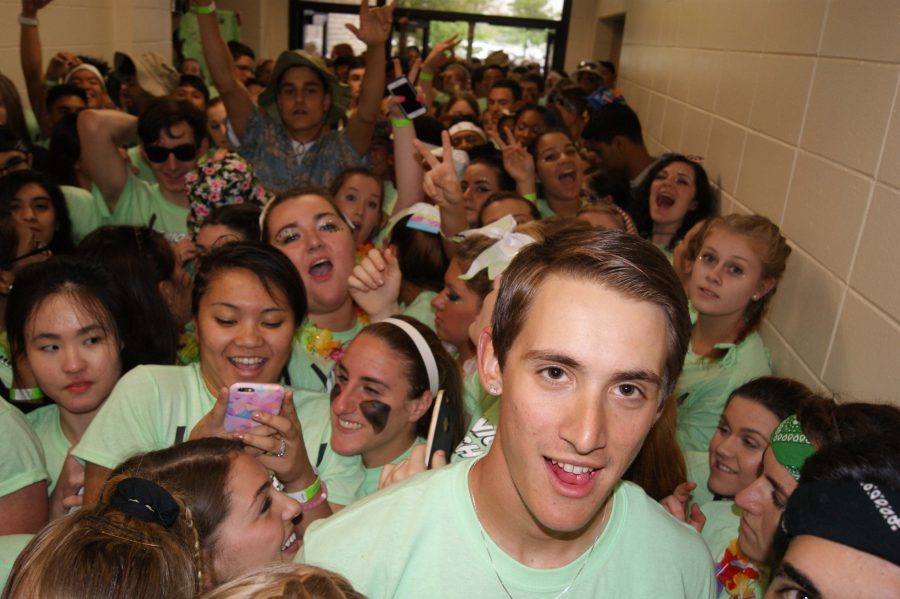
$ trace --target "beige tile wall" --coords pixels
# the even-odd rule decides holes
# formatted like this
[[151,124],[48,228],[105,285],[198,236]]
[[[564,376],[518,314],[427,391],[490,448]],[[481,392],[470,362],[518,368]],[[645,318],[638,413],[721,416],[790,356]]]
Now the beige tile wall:
[[598,1],[597,18],[625,11],[626,21],[619,80],[622,92],[641,117],[650,149],[702,154],[711,179],[720,188],[724,211],[757,212],[777,222],[790,240],[794,251],[762,333],[775,358],[777,372],[852,397],[900,404],[900,99],[897,92],[900,79],[900,1],[888,0],[636,0]]
[[[43,45],[44,66],[57,51],[64,50],[99,57],[111,62],[114,51],[119,50],[129,53],[157,52],[166,57],[171,57],[171,0],[56,0],[39,12],[40,32]],[[19,27],[16,16],[21,12],[22,0],[0,0],[0,72],[14,80],[23,94],[24,89],[19,58]]]

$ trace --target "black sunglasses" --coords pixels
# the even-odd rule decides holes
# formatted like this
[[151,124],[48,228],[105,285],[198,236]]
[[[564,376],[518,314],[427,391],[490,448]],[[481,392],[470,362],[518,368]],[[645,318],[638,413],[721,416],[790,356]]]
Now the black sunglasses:
[[184,162],[190,161],[195,159],[197,154],[197,146],[194,144],[183,144],[172,148],[168,148],[160,146],[149,146],[145,147],[145,153],[150,161],[156,163],[162,163],[166,161],[170,154],[174,154],[176,160]]

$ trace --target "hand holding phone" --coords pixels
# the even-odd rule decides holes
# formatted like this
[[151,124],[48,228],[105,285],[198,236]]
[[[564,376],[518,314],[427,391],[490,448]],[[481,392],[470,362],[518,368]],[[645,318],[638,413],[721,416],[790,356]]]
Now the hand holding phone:
[[258,424],[252,420],[252,413],[257,412],[265,412],[276,416],[280,411],[284,394],[284,388],[280,385],[275,384],[247,383],[239,382],[232,385],[229,389],[228,402],[223,426],[228,433],[250,429]]
[[413,86],[404,75],[387,84],[388,92],[393,96],[403,98],[402,102],[398,105],[407,118],[413,119],[426,113],[427,109],[417,98],[418,94]]

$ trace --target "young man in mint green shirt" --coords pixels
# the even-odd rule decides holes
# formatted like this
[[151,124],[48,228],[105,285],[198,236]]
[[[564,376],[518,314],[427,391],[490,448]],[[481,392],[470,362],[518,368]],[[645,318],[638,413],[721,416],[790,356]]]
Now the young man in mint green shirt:
[[335,570],[347,577],[356,589],[370,597],[713,597],[715,590],[711,557],[698,533],[670,516],[637,486],[621,480],[660,414],[679,376],[691,332],[687,304],[675,274],[668,262],[646,242],[615,231],[566,232],[522,249],[505,272],[490,329],[483,331],[478,344],[479,376],[488,394],[501,395],[499,427],[487,455],[427,472],[377,494],[308,529],[298,560]]
[[[190,202],[184,184],[185,176],[197,167],[198,159],[206,153],[208,145],[205,114],[191,104],[166,98],[155,98],[138,118],[114,110],[86,110],[79,115],[78,128],[84,166],[106,203],[111,214],[110,223],[149,226],[162,232],[186,234]],[[139,140],[141,153],[151,166],[156,182],[151,184],[134,175],[120,153],[119,147]]]

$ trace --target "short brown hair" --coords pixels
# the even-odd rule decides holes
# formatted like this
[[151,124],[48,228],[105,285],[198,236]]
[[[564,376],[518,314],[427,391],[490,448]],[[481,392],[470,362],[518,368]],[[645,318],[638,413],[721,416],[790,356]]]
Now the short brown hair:
[[597,229],[586,231],[563,231],[525,248],[515,257],[505,272],[492,317],[492,344],[501,368],[516,338],[522,330],[532,304],[545,279],[554,274],[602,285],[635,300],[650,302],[661,309],[665,317],[667,354],[662,386],[663,399],[671,394],[681,372],[690,337],[691,326],[685,294],[676,274],[665,256],[649,242],[618,231]]

